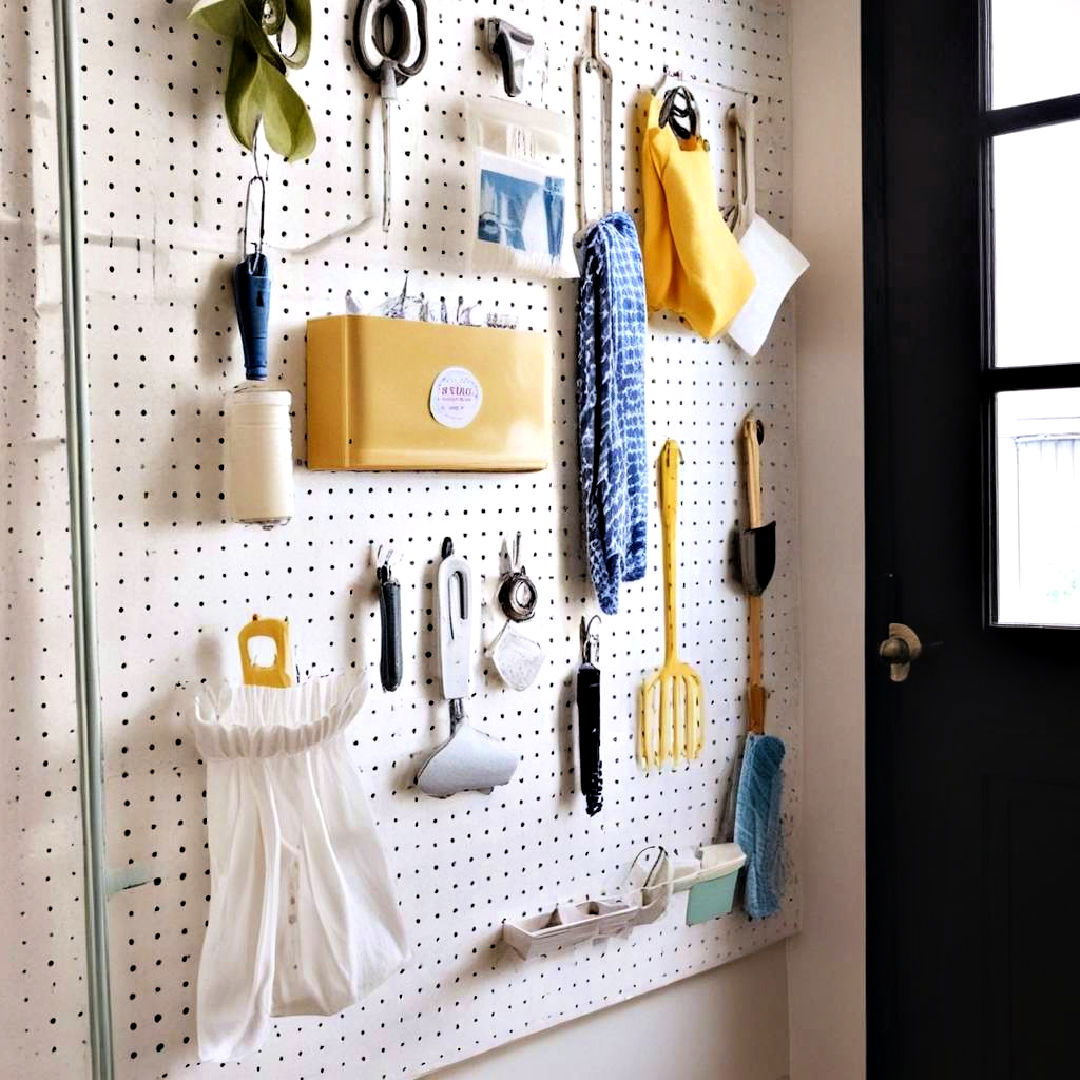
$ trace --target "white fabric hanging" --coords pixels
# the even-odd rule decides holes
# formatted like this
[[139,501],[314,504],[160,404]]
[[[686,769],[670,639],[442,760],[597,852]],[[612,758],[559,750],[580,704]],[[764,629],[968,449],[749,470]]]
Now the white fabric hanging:
[[358,775],[349,760],[345,731],[364,701],[368,684],[362,675],[311,680],[287,690],[245,686],[202,694],[195,700],[195,740],[207,767],[207,806],[211,875],[209,923],[198,970],[197,1023],[200,1058],[209,1061],[232,1061],[256,1049],[268,1032],[271,1017],[335,1014],[360,1000],[404,963],[408,951],[403,920],[394,898],[387,865]]
[[756,213],[756,187],[755,164],[756,119],[753,98],[747,94],[741,104],[732,106],[730,113],[736,141],[736,182],[737,202],[731,224],[743,253],[754,272],[756,283],[754,290],[729,327],[728,332],[733,341],[750,356],[756,356],[768,337],[780,308],[796,281],[809,267],[809,262],[790,240],[778,231],[764,218]]

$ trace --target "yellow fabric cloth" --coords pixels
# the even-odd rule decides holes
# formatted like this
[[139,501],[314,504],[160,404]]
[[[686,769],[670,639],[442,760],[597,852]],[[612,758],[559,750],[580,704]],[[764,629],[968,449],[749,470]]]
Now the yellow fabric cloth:
[[669,310],[685,318],[692,328],[705,339],[725,332],[755,288],[755,275],[717,207],[716,187],[708,147],[700,135],[681,142],[669,128],[658,126],[660,101],[648,93],[643,99],[641,117],[643,134],[640,163],[644,206],[644,223],[642,247],[647,299],[650,311]]

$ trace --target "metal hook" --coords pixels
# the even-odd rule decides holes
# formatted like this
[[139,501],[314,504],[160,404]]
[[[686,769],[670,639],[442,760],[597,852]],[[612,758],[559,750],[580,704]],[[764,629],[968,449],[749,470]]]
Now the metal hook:
[[[684,458],[680,444],[674,443],[673,450],[678,456],[678,464],[680,465],[684,464]],[[675,441],[670,439],[661,450],[661,457],[665,453],[669,452],[669,444]]]
[[599,634],[593,630],[593,624],[601,622],[600,615],[595,615],[586,622],[585,616],[581,616],[580,633],[582,658],[585,663],[594,664],[598,656],[599,644]]
[[468,595],[466,579],[462,571],[456,571],[447,577],[447,615],[449,635],[452,640],[456,638],[456,633],[454,627],[454,607],[453,603],[454,583],[457,582],[460,602],[460,610],[459,621],[463,623],[467,622],[469,617],[468,604]]
[[260,187],[259,232],[253,254],[256,259],[262,255],[264,247],[267,186],[267,175],[261,167],[258,142],[259,130],[257,126],[252,141],[251,152],[254,170],[254,175],[249,180],[246,191],[244,208],[243,249],[245,258],[249,256],[249,229],[251,214],[252,187],[257,183]]
[[243,247],[245,257],[249,257],[249,227],[251,212],[251,205],[252,187],[258,183],[261,189],[258,238],[254,246],[253,256],[257,258],[263,254],[265,231],[266,199],[266,178],[257,171],[255,176],[250,178],[247,187],[245,201],[243,236]]
[[257,125],[252,140],[252,154],[255,173],[256,177],[262,179],[266,179],[260,167],[258,149],[258,142],[259,128]]
[[663,860],[667,857],[667,851],[662,845],[650,845],[639,850],[635,857],[627,874],[628,882],[644,856],[651,852],[656,851],[656,858],[646,873],[644,885],[647,887],[654,884],[653,878],[663,864]]
[[[459,582],[460,605],[460,623],[466,623],[469,618],[469,595],[468,580],[463,571],[456,570],[447,576],[446,590],[447,618],[449,635],[452,640],[457,636],[454,627],[453,587],[455,579]],[[442,544],[441,553],[444,560],[452,556],[455,550],[454,543],[450,537],[445,537]]]
[[721,82],[716,82],[697,80],[685,75],[681,70],[672,70],[668,64],[663,64],[661,77],[652,88],[652,96],[658,97],[668,81],[694,83],[703,92],[722,90],[747,97],[756,105],[760,100],[757,93]]

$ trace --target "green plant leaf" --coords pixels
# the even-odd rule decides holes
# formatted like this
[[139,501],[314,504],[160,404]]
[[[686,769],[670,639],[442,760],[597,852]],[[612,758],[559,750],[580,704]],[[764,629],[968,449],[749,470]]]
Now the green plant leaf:
[[225,109],[230,128],[237,141],[249,151],[253,150],[256,131],[261,114],[256,83],[259,61],[259,55],[243,37],[237,37],[233,43],[225,93]]
[[289,54],[281,53],[283,59],[290,68],[299,68],[305,65],[310,55],[312,31],[312,17],[310,0],[284,0],[285,10],[295,32],[295,45]]
[[188,18],[204,26],[220,37],[227,38],[235,38],[239,32],[241,11],[243,7],[243,0],[197,0],[189,13]]
[[259,88],[264,128],[267,140],[272,149],[289,161],[307,158],[315,148],[316,136],[306,105],[282,74],[277,69],[266,63],[260,58],[256,83]]
[[261,25],[251,14],[246,6],[242,6],[240,18],[240,34],[258,53],[260,57],[282,73],[286,72],[286,66],[284,61],[273,44],[263,30]]
[[[308,157],[315,148],[316,136],[306,105],[286,79],[287,67],[300,67],[309,58],[312,22],[310,0],[197,0],[188,16],[221,37],[233,40],[225,92],[225,110],[230,129],[237,141],[249,151],[253,150],[258,126],[262,122],[269,147],[289,161]],[[276,35],[291,22],[296,38],[295,45],[288,56],[283,56],[267,34],[267,27]]]

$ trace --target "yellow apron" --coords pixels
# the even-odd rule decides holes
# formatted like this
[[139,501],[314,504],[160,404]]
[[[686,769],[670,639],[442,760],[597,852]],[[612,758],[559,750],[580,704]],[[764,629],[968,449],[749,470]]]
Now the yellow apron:
[[670,129],[658,126],[659,99],[646,94],[642,108],[643,136],[640,159],[644,208],[643,262],[649,310],[670,310],[683,317],[698,334],[707,339],[725,332],[754,290],[754,274],[719,211],[708,147],[700,135],[682,143]]

